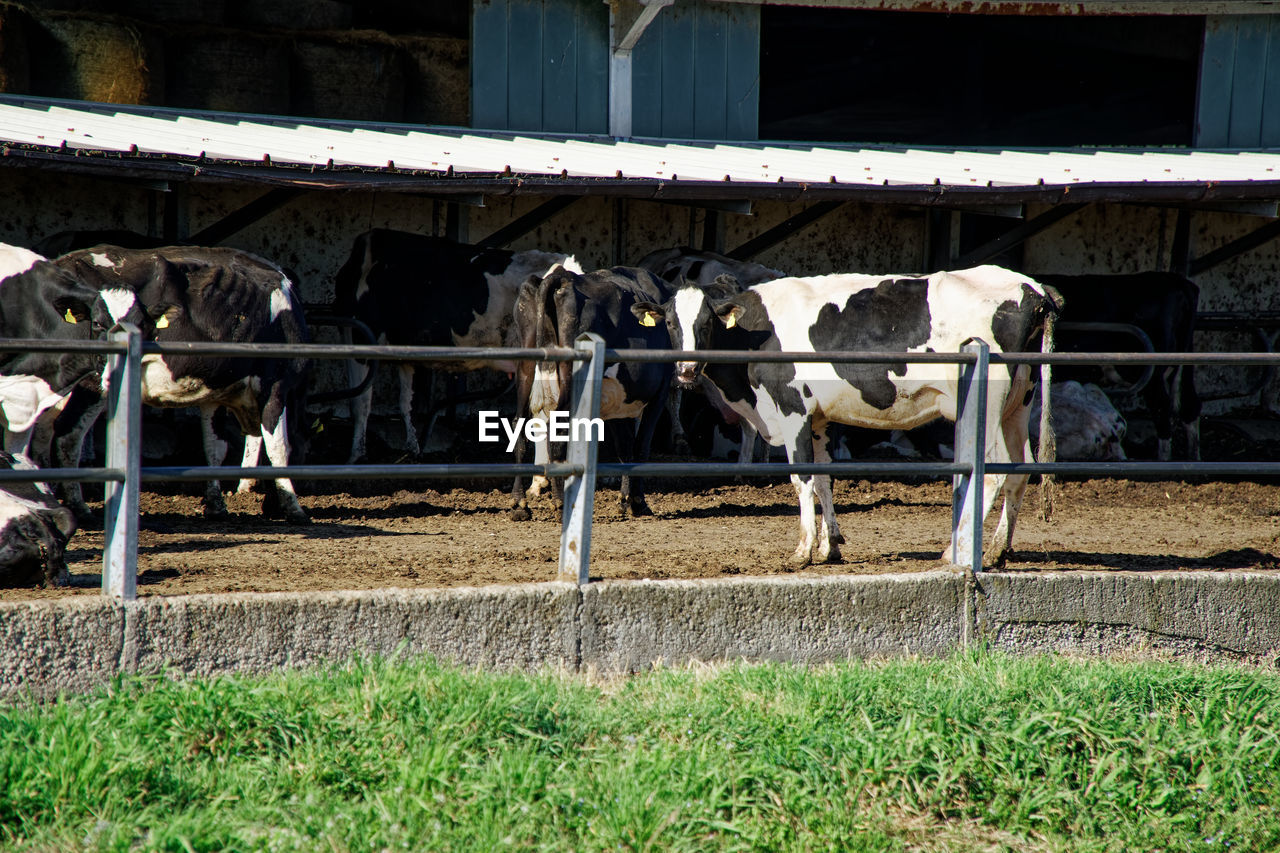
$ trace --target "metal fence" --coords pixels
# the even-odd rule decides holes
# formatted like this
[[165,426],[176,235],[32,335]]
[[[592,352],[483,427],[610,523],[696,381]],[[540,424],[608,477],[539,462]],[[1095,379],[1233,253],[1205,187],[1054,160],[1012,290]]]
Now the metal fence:
[[954,462],[700,463],[600,463],[590,433],[569,440],[565,462],[542,464],[480,464],[306,465],[283,467],[141,467],[142,357],[149,354],[448,362],[483,359],[573,363],[569,418],[598,418],[605,362],[670,362],[688,359],[688,352],[673,350],[607,350],[598,335],[583,335],[572,348],[507,348],[409,347],[372,345],[184,343],[145,342],[136,327],[126,326],[111,333],[107,341],[80,342],[13,339],[0,341],[0,351],[87,352],[105,354],[104,384],[107,398],[107,465],[102,468],[54,468],[0,471],[0,482],[104,482],[103,594],[128,600],[136,597],[138,519],[140,486],[145,482],[244,479],[464,478],[543,475],[566,477],[558,579],[587,584],[596,478],[603,476],[655,477],[829,475],[834,477],[921,476],[953,477],[952,544],[958,563],[973,572],[982,571],[983,474],[1051,474],[1105,476],[1157,475],[1280,476],[1280,462],[1056,462],[990,463],[985,461],[985,412],[992,364],[1278,366],[1278,353],[991,353],[987,344],[976,339],[957,353],[699,351],[697,360],[705,363],[776,362],[799,363],[930,363],[959,365],[959,398]]

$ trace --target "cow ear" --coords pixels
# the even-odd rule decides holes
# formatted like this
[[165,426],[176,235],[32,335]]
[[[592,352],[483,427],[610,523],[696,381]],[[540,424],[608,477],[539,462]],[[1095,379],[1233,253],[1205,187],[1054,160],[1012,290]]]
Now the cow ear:
[[658,321],[665,319],[665,312],[662,307],[650,302],[637,302],[631,306],[631,311],[642,326],[653,327],[657,325]]
[[54,307],[61,315],[64,321],[71,324],[90,323],[92,318],[88,305],[82,300],[70,297],[60,297],[54,301]]
[[730,302],[716,308],[716,314],[724,324],[726,328],[732,329],[737,325],[743,311],[742,307],[732,302]]
[[713,286],[715,290],[727,296],[741,292],[742,288],[740,281],[732,275],[723,273],[715,278]]

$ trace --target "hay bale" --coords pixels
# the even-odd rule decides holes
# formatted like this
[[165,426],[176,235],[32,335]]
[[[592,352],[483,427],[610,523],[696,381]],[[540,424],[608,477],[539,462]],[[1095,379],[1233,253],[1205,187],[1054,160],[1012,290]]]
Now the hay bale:
[[51,14],[39,18],[30,30],[31,88],[35,95],[124,104],[159,104],[164,102],[164,70],[162,44],[152,33],[121,21]]
[[166,41],[166,50],[169,57],[167,83],[168,105],[174,107],[237,112],[281,114],[288,111],[290,70],[287,46],[279,39],[253,36],[242,32],[212,31],[205,33],[176,33]]
[[293,42],[293,85],[291,107],[293,114],[312,117],[395,122],[402,120],[405,92],[405,77],[402,53],[396,46],[382,40],[299,38]]
[[339,0],[276,0],[266,4],[258,0],[232,0],[229,13],[232,22],[237,26],[298,30],[338,30],[350,28],[352,20],[352,3]]
[[406,101],[404,115],[405,121],[417,123],[468,126],[470,122],[470,68],[469,43],[467,39],[443,37],[418,37],[403,39],[407,58]]
[[225,0],[201,0],[195,3],[188,0],[126,0],[122,5],[122,14],[142,21],[168,23],[185,23],[211,25],[221,25],[225,19]]
[[14,6],[0,5],[0,91],[12,93],[29,93],[30,79],[29,29],[32,25],[29,15],[22,9]]

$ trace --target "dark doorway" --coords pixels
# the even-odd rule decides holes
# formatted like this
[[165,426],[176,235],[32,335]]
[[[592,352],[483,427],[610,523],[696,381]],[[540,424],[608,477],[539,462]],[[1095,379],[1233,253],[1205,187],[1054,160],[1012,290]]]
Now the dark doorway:
[[1205,19],[1199,16],[1003,16],[818,9],[769,6],[762,8],[760,139],[980,146],[1191,145],[1193,131],[1199,58]]

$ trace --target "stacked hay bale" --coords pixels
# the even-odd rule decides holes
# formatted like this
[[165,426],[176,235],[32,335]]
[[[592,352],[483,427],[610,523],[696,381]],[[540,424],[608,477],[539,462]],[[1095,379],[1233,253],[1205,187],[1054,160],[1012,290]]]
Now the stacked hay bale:
[[[465,37],[386,31],[404,29],[398,17],[388,17],[379,29],[352,29],[353,5],[343,0],[205,0],[199,4],[181,0],[34,0],[21,4],[0,0],[0,91],[82,100],[222,111],[370,121],[465,125],[469,122],[470,83],[469,44]],[[371,10],[361,10],[363,25]]]

